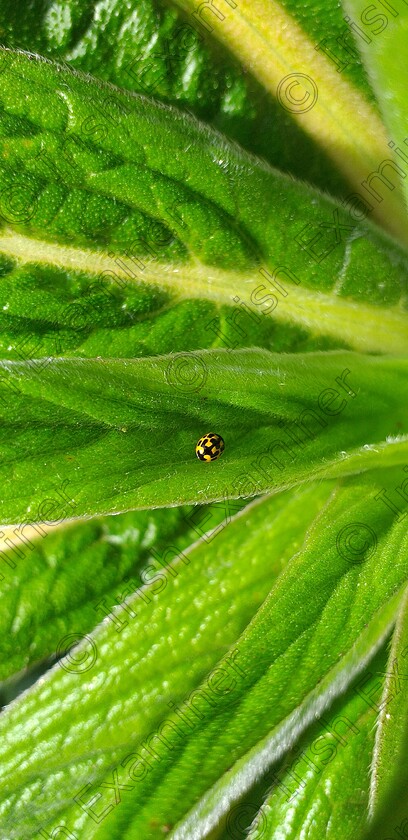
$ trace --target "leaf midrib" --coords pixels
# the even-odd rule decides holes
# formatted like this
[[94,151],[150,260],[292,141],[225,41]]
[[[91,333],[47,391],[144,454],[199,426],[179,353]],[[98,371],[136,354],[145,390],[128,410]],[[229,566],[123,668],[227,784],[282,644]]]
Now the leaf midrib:
[[[261,280],[258,266],[242,274],[206,265],[197,260],[173,265],[151,261],[146,263],[139,276],[135,278],[135,268],[132,259],[121,255],[119,264],[104,251],[93,251],[32,238],[6,228],[0,231],[0,251],[22,264],[35,264],[88,273],[95,276],[108,271],[131,284],[147,284],[158,289],[163,288],[172,293],[175,302],[194,299],[205,299],[221,304],[233,305],[238,292],[246,299]],[[361,351],[388,353],[408,353],[408,319],[402,308],[402,297],[397,305],[384,309],[322,292],[314,292],[286,282],[287,296],[281,298],[273,312],[261,312],[267,317],[275,318],[279,321],[292,322],[335,336]]]

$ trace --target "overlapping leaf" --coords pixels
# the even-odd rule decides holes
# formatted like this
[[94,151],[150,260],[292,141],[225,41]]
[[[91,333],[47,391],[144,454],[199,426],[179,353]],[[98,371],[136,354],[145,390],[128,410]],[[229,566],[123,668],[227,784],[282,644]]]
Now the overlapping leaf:
[[[217,338],[224,340],[208,309],[203,318],[203,301],[233,306],[234,339],[226,346],[240,346],[259,333],[262,342],[274,340],[262,324],[268,317],[293,324],[361,350],[401,353],[408,345],[406,310],[406,257],[383,238],[354,222],[350,214],[319,194],[279,174],[189,118],[140,98],[131,96],[32,57],[4,51],[0,81],[0,101],[3,106],[0,211],[5,225],[0,232],[0,250],[5,255],[8,297],[2,307],[2,318],[8,332],[28,332],[33,319],[33,335],[19,340],[29,348],[49,333],[58,354],[81,342],[72,338],[72,332],[113,324],[128,332],[134,318],[145,320],[147,315],[182,300],[201,301],[196,315],[208,346]],[[28,293],[22,293],[20,316],[14,303],[13,272],[22,270],[23,289],[32,289],[31,307]],[[61,271],[70,272],[69,287],[77,291],[76,298],[68,290],[57,305],[49,291],[54,279],[57,288],[67,281]],[[13,341],[8,347],[11,355],[24,352]],[[142,336],[129,335],[136,350]],[[186,331],[184,349],[192,349]],[[244,325],[252,320],[252,332]]]
[[[33,0],[22,14],[19,4],[3,0],[0,4],[0,27],[2,31],[2,42],[5,46],[33,51],[52,59],[68,61],[70,65],[126,89],[142,93],[189,110],[233,139],[279,168],[334,194],[347,194],[348,187],[341,175],[293,120],[291,115],[272,99],[247,71],[243,74],[241,64],[219,48],[205,28],[200,31],[175,5],[157,0],[130,0],[125,4],[117,0],[103,0],[103,12],[99,0],[67,0],[62,14],[59,2],[49,2],[46,7],[40,0]],[[353,64],[355,84],[364,86],[371,95],[359,61]]]
[[246,800],[232,808],[226,820],[227,831],[238,838],[239,828],[253,824],[247,840],[275,840],[285,825],[285,840],[295,840],[306,830],[312,838],[324,837],[330,840],[358,840],[366,830],[369,793],[369,775],[367,771],[372,758],[375,725],[380,703],[380,688],[387,668],[386,651],[382,650],[350,687],[348,691],[320,721],[312,727],[287,756],[284,762],[264,778],[263,786],[266,791],[265,800],[259,807],[249,793]]
[[[385,194],[378,195],[371,188],[371,181],[383,175],[383,169],[389,161],[389,149],[384,127],[375,110],[341,72],[345,68],[334,53],[327,24],[333,18],[336,53],[340,47],[349,51],[350,31],[342,24],[342,35],[336,35],[340,21],[340,8],[323,2],[323,7],[330,6],[331,12],[319,21],[321,2],[308,3],[306,15],[298,4],[295,13],[302,23],[306,20],[305,29],[286,8],[286,4],[268,0],[243,0],[238,4],[229,0],[225,13],[204,5],[197,8],[194,0],[176,0],[178,6],[186,10],[196,24],[208,29],[242,61],[248,64],[259,81],[276,97],[279,102],[321,146],[347,176],[353,185],[364,216],[367,212],[407,244],[406,215],[398,170],[394,170],[395,183],[386,182]],[[320,33],[317,43],[304,29]],[[375,204],[367,200],[367,191],[371,198],[375,196]],[[292,12],[296,4],[288,2]]]
[[[381,836],[385,826],[395,826],[395,831],[404,832],[408,824],[408,808],[405,795],[407,786],[406,758],[407,754],[407,713],[408,697],[407,690],[408,670],[407,665],[408,645],[407,598],[406,593],[398,614],[397,622],[389,654],[379,712],[379,716],[371,772],[370,798],[369,803],[371,826],[368,833],[370,837]],[[405,488],[406,480],[398,489]]]
[[[0,653],[0,678],[4,679],[26,667],[36,665],[40,661],[63,653],[109,614],[119,633],[128,620],[126,606],[121,606],[126,598],[139,587],[143,586],[146,569],[163,557],[167,563],[181,551],[208,532],[224,527],[246,501],[224,501],[218,504],[195,507],[180,507],[97,518],[87,521],[45,525],[37,523],[26,525],[23,529],[3,528],[1,535]],[[295,546],[290,542],[282,548],[282,558]],[[304,511],[305,523],[313,516],[312,509]],[[6,690],[6,697],[16,689],[15,681]],[[290,520],[289,510],[285,511],[285,519]],[[302,511],[298,510],[299,528]],[[281,504],[287,504],[284,495]]]
[[390,136],[389,146],[393,151],[394,169],[398,174],[407,199],[408,194],[406,181],[408,159],[407,146],[406,113],[407,109],[406,96],[408,76],[405,62],[396,62],[396,56],[403,55],[408,35],[408,8],[402,4],[393,5],[389,3],[380,9],[366,5],[362,0],[345,0],[345,5],[355,23],[354,27],[371,81],[381,107],[382,114]]
[[[137,607],[137,615],[119,635],[108,621],[90,639],[95,661],[86,673],[73,673],[72,662],[83,660],[84,649],[62,661],[24,697],[12,704],[1,720],[3,744],[4,799],[1,808],[3,831],[15,838],[14,820],[23,839],[42,825],[64,824],[84,837],[160,837],[163,825],[185,819],[175,831],[175,837],[200,837],[204,826],[212,825],[233,800],[244,793],[261,771],[282,755],[302,730],[348,685],[389,632],[407,573],[407,539],[405,527],[377,497],[384,490],[391,494],[399,472],[382,470],[375,480],[353,479],[335,492],[309,533],[306,544],[278,578],[266,601],[243,633],[255,603],[245,605],[247,582],[256,557],[269,558],[275,568],[273,534],[275,497],[246,509],[214,540],[212,552],[200,544],[173,566],[180,574],[146,604],[141,591],[127,605]],[[173,720],[173,733],[179,735],[177,709],[190,709],[190,692],[198,687],[198,721],[158,752],[158,759],[142,772],[145,739],[156,734],[167,719]],[[110,809],[109,818],[97,825],[85,807],[98,784],[110,781],[115,767],[122,783],[131,785],[119,808]],[[234,679],[209,702],[208,691],[216,680],[213,669],[229,662],[227,650],[236,650]],[[38,748],[32,756],[25,739],[26,728],[36,726]],[[265,528],[272,528],[270,547],[266,551]],[[126,769],[132,753],[134,771],[128,779]],[[112,802],[104,789],[104,808]],[[185,657],[190,656],[190,669],[185,669]],[[24,802],[20,798],[20,785],[25,788]],[[327,485],[319,486],[323,500]],[[196,803],[192,816],[184,815]]]
[[[406,647],[407,513],[407,256],[397,245],[360,218],[377,219],[403,243],[407,242],[407,219],[385,131],[340,8],[323,0],[301,5],[260,0],[223,4],[223,13],[203,9],[215,26],[194,31],[200,15],[184,17],[166,2],[43,3],[34,0],[21,16],[19,4],[0,3],[4,43],[60,58],[111,82],[182,104],[279,166],[345,198],[342,205],[284,176],[190,117],[34,56],[0,51],[0,358],[0,439],[4,525],[1,552],[4,677],[25,665],[46,668],[79,638],[86,637],[1,716],[4,785],[0,801],[0,835],[12,840],[63,835],[80,840],[154,840],[170,832],[174,840],[246,836],[239,811],[250,802],[259,778],[264,795],[270,767],[288,784],[296,759],[340,712],[353,721],[351,742],[317,775],[308,764],[293,803],[276,783],[249,836],[254,838],[337,837],[364,840],[370,808],[370,840],[404,827],[405,811],[395,807],[407,781],[395,768],[406,760],[406,695],[399,665]],[[382,113],[401,145],[405,88],[390,70],[390,57],[403,29],[393,26],[375,43],[369,68]],[[209,429],[223,433],[227,446],[220,461],[202,465],[193,456],[196,439]],[[225,42],[278,100],[260,115],[261,87],[240,77],[236,59],[224,61],[215,39]],[[307,131],[356,185],[353,201],[340,174],[303,141]],[[141,512],[131,508],[201,502],[198,507]],[[4,688],[6,700],[28,683],[24,671]],[[290,122],[297,121],[299,145],[283,151]],[[250,504],[230,522],[246,497],[269,490],[276,494]],[[127,514],[74,523],[72,517],[123,510]],[[296,96],[303,87],[316,100],[303,113]],[[389,354],[381,357],[321,351],[335,348]],[[387,663],[383,646],[398,619]],[[383,687],[382,706],[366,703]],[[355,696],[355,676],[365,689]],[[248,136],[260,126],[260,141]]]

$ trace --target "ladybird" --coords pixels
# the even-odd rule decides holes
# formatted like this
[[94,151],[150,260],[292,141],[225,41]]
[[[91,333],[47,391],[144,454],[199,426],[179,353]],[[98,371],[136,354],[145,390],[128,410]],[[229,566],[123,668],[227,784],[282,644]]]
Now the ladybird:
[[202,461],[213,461],[219,458],[224,450],[225,446],[224,440],[219,434],[213,433],[208,433],[199,439],[196,445],[196,454],[198,459]]

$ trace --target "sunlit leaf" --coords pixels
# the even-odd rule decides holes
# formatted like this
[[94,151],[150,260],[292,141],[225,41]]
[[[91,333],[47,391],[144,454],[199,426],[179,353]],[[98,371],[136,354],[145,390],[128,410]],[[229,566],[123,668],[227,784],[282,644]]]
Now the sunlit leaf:
[[[360,195],[362,187],[389,157],[386,133],[376,111],[343,74],[326,50],[321,48],[322,41],[327,43],[331,34],[325,17],[320,31],[321,39],[315,40],[286,8],[286,4],[268,0],[227,0],[222,11],[201,5],[197,8],[196,0],[176,0],[178,6],[190,13],[196,27],[207,28],[242,61],[250,67],[253,74],[276,97],[278,101],[322,147],[335,161],[339,169],[345,173]],[[407,243],[406,217],[400,184],[394,171],[395,184],[391,183],[385,197],[380,196],[370,211],[376,219]],[[312,2],[305,19],[321,14],[320,4]],[[345,25],[342,36],[349,34]],[[339,35],[340,47],[345,40]]]
[[[218,338],[229,348],[275,341],[264,325],[269,318],[291,324],[359,350],[401,353],[408,347],[406,305],[407,257],[366,225],[356,223],[355,216],[318,193],[278,173],[187,116],[73,73],[32,56],[3,51],[0,96],[3,112],[0,169],[0,213],[5,224],[0,231],[0,251],[5,257],[2,320],[12,341],[3,344],[6,357],[38,357],[46,354],[43,334],[53,341],[51,355],[60,355],[88,339],[91,330],[106,331],[90,344],[98,356],[106,348],[108,328],[126,334],[118,355],[124,355],[124,344],[137,350],[147,342],[151,353],[170,350],[157,345],[167,326],[161,315],[182,301],[193,301],[197,308],[168,313],[167,328],[184,336],[184,350],[211,345]],[[213,305],[233,307],[227,316],[234,333],[232,338],[224,335]],[[186,321],[198,322],[190,341]],[[153,335],[145,336],[152,321]]]
[[[162,826],[183,820],[174,837],[199,837],[239,794],[288,749],[305,728],[350,684],[389,633],[407,573],[407,534],[388,507],[373,497],[395,485],[397,470],[379,471],[376,481],[358,477],[337,488],[310,529],[304,545],[279,576],[267,599],[248,624],[255,605],[246,601],[246,582],[256,556],[274,566],[273,517],[275,497],[255,504],[238,515],[214,540],[211,553],[203,543],[192,549],[190,563],[181,557],[173,565],[178,575],[145,603],[148,587],[127,601],[138,613],[119,635],[108,621],[8,709],[0,720],[3,748],[4,793],[1,808],[3,831],[14,837],[13,822],[18,820],[20,838],[44,825],[53,827],[61,823],[87,837],[161,836]],[[97,824],[86,806],[100,784],[109,784],[115,767],[121,782],[130,785],[120,807],[109,809],[109,819]],[[180,734],[178,710],[190,709],[191,691],[199,687],[197,716],[168,747],[160,741],[158,757],[147,765],[142,746],[169,720],[173,720],[173,733]],[[218,668],[237,665],[230,685],[208,700]],[[35,726],[37,749],[33,754],[25,734]],[[263,529],[271,516],[271,540],[265,540]],[[92,665],[84,674],[74,667],[85,660]],[[133,754],[134,777],[125,770]],[[105,809],[113,798],[103,790]],[[234,542],[242,547],[225,557]],[[226,589],[228,580],[235,594]]]
[[[406,462],[408,450],[408,360],[338,352],[283,355],[253,349],[232,351],[202,351],[195,354],[127,360],[60,360],[0,363],[4,396],[0,411],[0,473],[3,485],[3,523],[46,522],[87,515],[120,512],[130,509],[196,503],[257,495],[316,478],[330,478]],[[211,432],[222,435],[226,449],[219,459],[207,464],[197,459],[195,449],[198,439]],[[187,385],[182,370],[186,365],[189,374]]]

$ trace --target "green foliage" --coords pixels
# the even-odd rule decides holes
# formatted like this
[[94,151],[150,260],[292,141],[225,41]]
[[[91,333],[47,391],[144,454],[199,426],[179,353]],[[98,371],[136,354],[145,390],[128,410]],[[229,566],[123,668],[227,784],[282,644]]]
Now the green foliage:
[[[223,350],[189,354],[189,372],[194,388],[181,387],[175,376],[174,356],[154,356],[137,360],[55,360],[41,366],[32,362],[1,363],[4,391],[3,432],[0,444],[3,457],[5,487],[8,471],[7,460],[13,458],[13,481],[8,495],[4,490],[3,517],[6,523],[23,522],[28,512],[31,522],[144,508],[250,496],[282,488],[315,477],[332,478],[379,466],[406,463],[408,443],[398,432],[408,426],[408,362],[406,358],[375,357],[343,352],[283,355],[253,349],[231,351]],[[195,445],[204,429],[221,430],[227,447],[220,460],[205,472],[205,496],[203,482],[205,465],[194,457]]]
[[[407,822],[407,734],[408,428],[407,215],[402,198],[406,83],[392,63],[408,29],[408,12],[383,13],[381,26],[358,0],[271,3],[225,3],[199,17],[193,0],[0,2],[0,407],[0,600],[1,754],[0,835],[8,840],[69,837],[73,840],[205,840],[339,840],[381,840],[401,835]],[[299,109],[299,86],[286,108],[272,65],[287,60],[295,43],[300,76],[319,93],[319,108]],[[210,430],[222,434],[226,448],[219,460],[204,464],[194,456],[197,439]],[[357,152],[340,168],[337,142],[350,128]],[[252,66],[241,66],[248,30],[254,33]],[[340,122],[347,98],[358,104],[352,126]],[[357,23],[372,37],[360,57]],[[362,207],[361,164],[370,190]],[[264,58],[271,70],[270,80],[261,74]],[[269,42],[274,13],[277,41]],[[340,133],[327,141],[330,124]]]
[[[283,110],[248,73],[243,74],[240,64],[194,27],[172,7],[158,0],[138,0],[137,4],[112,0],[102,5],[94,0],[68,0],[64,4],[64,14],[60,3],[33,3],[29,5],[21,0],[0,3],[0,24],[4,46],[34,51],[49,58],[67,61],[70,65],[128,90],[152,96],[159,100],[188,110],[225,133],[246,148],[284,170],[293,172],[326,192],[329,188],[335,194],[348,191],[343,177],[317,149],[301,128],[295,128],[289,114]],[[361,62],[357,58],[358,74],[360,84],[364,84]],[[373,99],[370,87],[366,84],[365,89]]]

